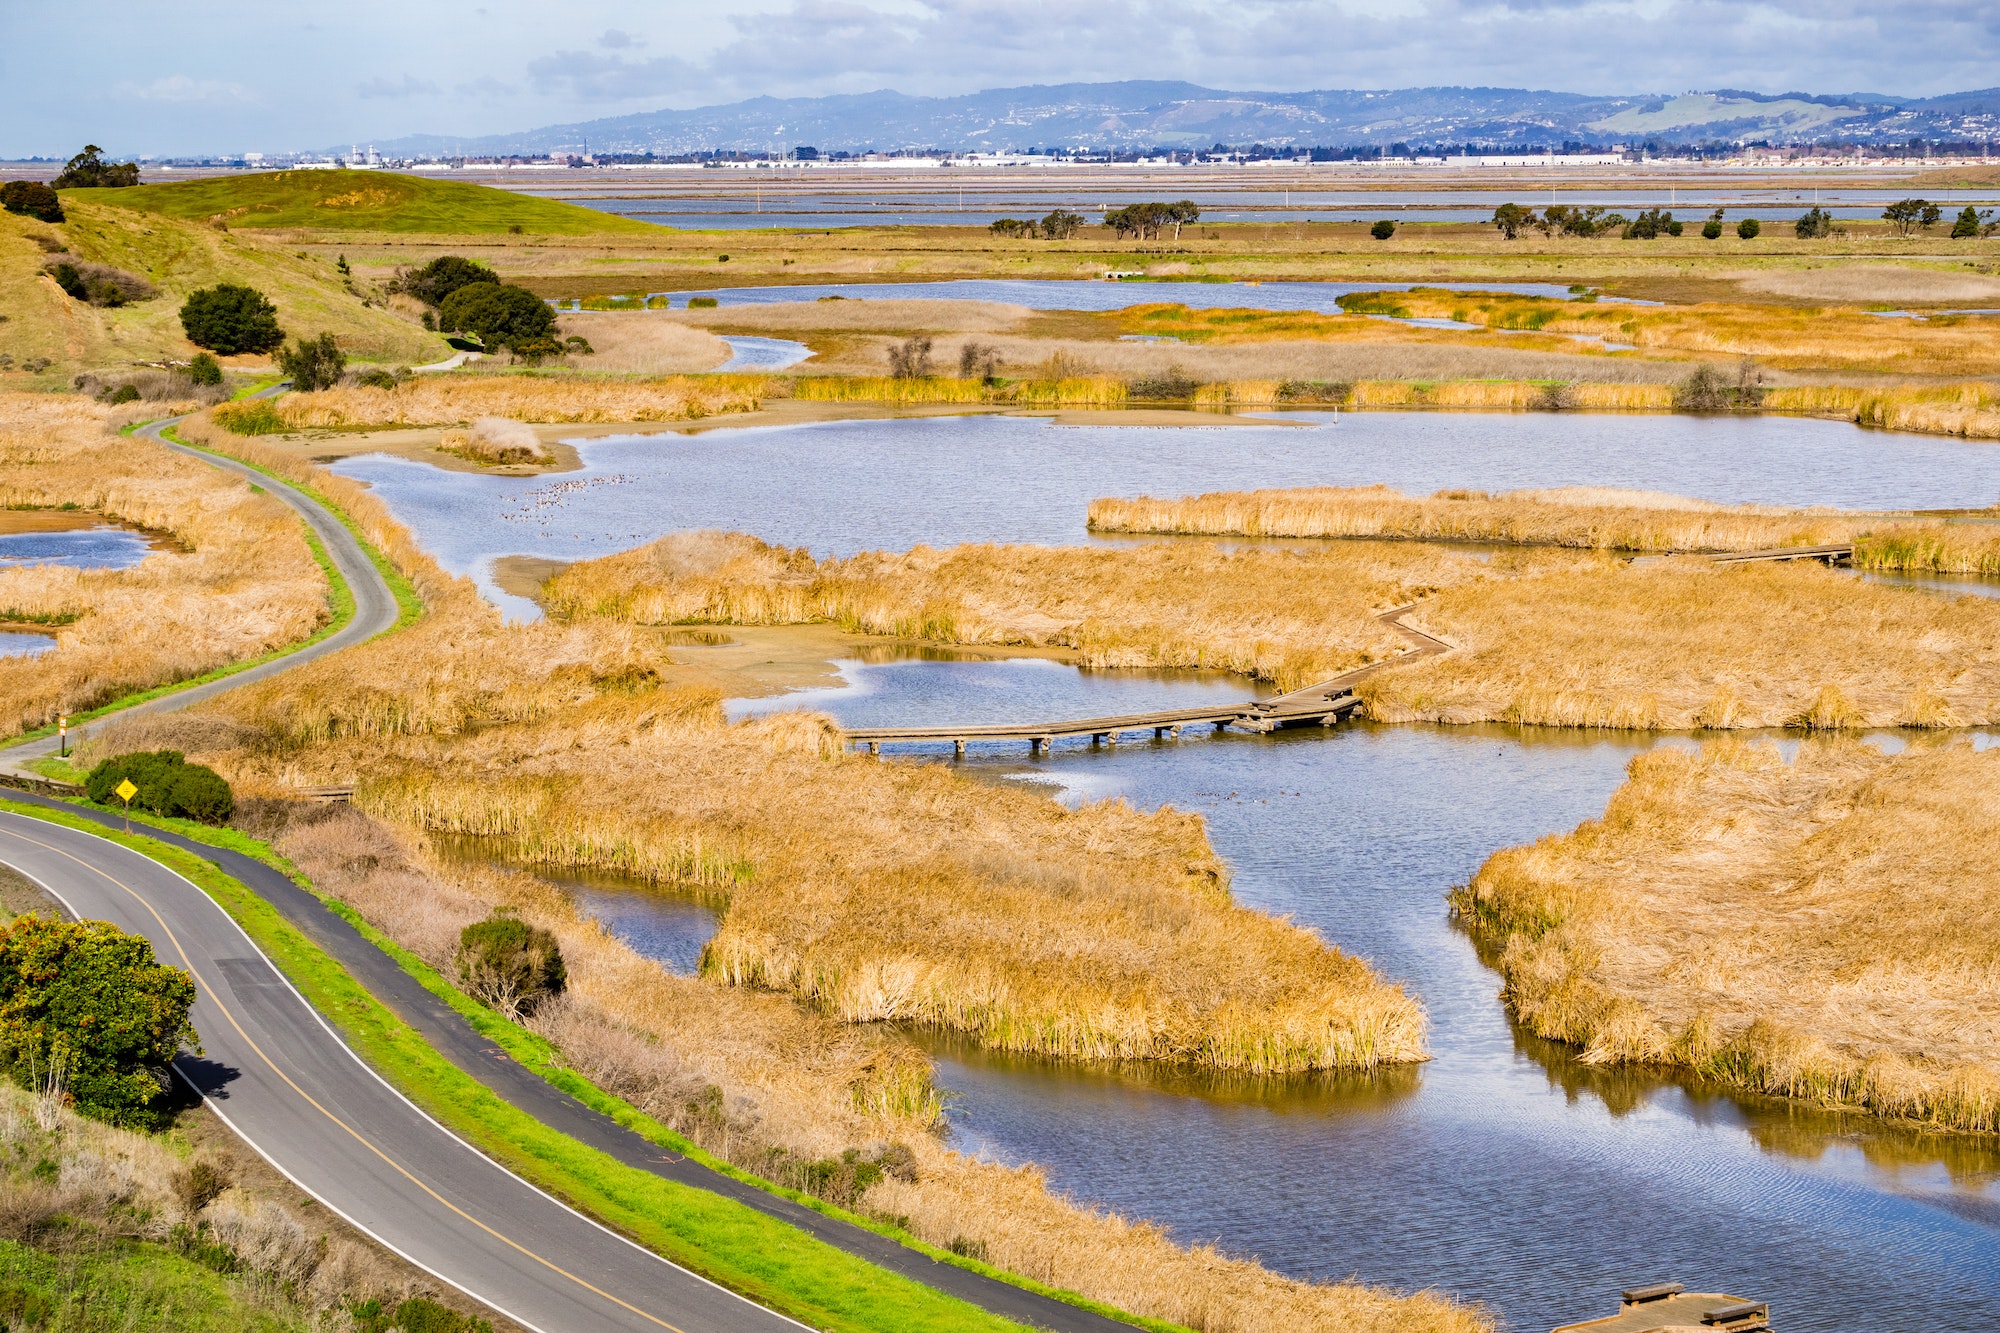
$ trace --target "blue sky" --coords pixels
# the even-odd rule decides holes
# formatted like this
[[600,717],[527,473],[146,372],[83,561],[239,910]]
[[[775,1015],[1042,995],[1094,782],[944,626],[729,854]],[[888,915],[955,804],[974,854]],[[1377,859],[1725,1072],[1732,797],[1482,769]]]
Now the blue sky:
[[1766,91],[1938,93],[2000,84],[2000,6],[1956,0],[1740,0],[911,0],[773,0],[649,3],[632,0],[349,0],[338,6],[290,6],[229,0],[70,0],[65,4],[0,3],[0,156],[67,153],[88,139],[118,154],[304,149],[418,132],[477,135],[664,107],[693,107],[759,95],[800,96],[890,88],[914,94],[949,94],[1017,84],[1160,77],[1249,90],[1456,84],[1541,88],[1590,93],[1665,93],[1726,87]]

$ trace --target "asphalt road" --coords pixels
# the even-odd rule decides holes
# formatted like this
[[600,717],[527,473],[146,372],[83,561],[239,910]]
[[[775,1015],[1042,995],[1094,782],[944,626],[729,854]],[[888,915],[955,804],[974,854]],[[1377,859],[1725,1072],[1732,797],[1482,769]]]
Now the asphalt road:
[[43,886],[78,917],[106,920],[149,939],[161,960],[189,969],[199,990],[193,1017],[205,1054],[180,1056],[175,1067],[243,1139],[314,1198],[401,1256],[525,1326],[551,1333],[678,1330],[682,1333],[755,1333],[802,1328],[608,1231],[498,1166],[421,1112],[363,1064],[223,911],[196,886],[155,861],[90,834],[0,811],[0,858]]

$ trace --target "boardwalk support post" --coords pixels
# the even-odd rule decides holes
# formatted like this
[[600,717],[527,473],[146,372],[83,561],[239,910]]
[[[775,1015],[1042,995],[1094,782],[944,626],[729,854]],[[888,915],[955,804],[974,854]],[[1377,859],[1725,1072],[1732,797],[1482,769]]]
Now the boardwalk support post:
[[957,758],[963,758],[966,750],[966,743],[964,739],[960,738],[954,740],[955,750],[955,754]]

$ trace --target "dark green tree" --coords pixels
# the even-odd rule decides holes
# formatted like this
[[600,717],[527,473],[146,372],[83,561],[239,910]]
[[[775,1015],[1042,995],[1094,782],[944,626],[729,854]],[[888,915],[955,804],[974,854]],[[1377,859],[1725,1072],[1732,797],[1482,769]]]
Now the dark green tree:
[[161,816],[188,818],[210,824],[221,824],[233,811],[233,793],[227,782],[205,765],[187,764],[181,751],[131,752],[101,761],[85,778],[85,793],[92,802],[124,808],[115,791],[122,781],[129,779],[138,790],[130,805]]
[[1957,217],[1950,234],[1952,239],[1962,239],[1977,238],[1984,234],[1985,222],[1993,215],[1993,210],[1988,209],[1983,212],[1972,205],[1967,205]]
[[278,324],[276,308],[255,288],[224,283],[191,293],[179,313],[186,336],[196,345],[224,355],[267,352],[281,346],[286,336]]
[[1833,228],[1833,216],[1816,205],[1795,222],[1795,234],[1800,239],[1823,239],[1831,236]]
[[444,299],[439,311],[439,325],[442,330],[475,336],[489,349],[504,347],[516,348],[553,336],[557,322],[555,312],[540,298],[523,288],[506,284],[480,282],[461,287]]
[[1746,218],[1739,221],[1736,230],[1739,238],[1747,241],[1757,238],[1761,231],[1761,224],[1757,218]]
[[532,926],[503,910],[488,919],[463,928],[457,958],[458,972],[469,993],[492,1005],[510,1018],[518,1019],[532,1013],[536,1006],[566,988],[566,970],[557,941],[549,932]]
[[1533,210],[1509,202],[1498,207],[1493,214],[1492,223],[1508,241],[1518,238],[1522,231],[1539,226],[1539,220]]
[[60,199],[55,190],[45,183],[33,181],[15,180],[0,186],[0,207],[11,213],[33,217],[44,222],[59,223],[65,220]]
[[1385,241],[1393,237],[1396,227],[1396,222],[1384,219],[1374,223],[1370,230],[1370,234],[1374,239]]
[[275,358],[276,367],[291,383],[295,391],[314,392],[335,387],[345,370],[346,360],[331,332],[322,332],[316,339],[300,338],[290,347],[280,349]]
[[139,168],[135,162],[115,163],[104,161],[100,146],[88,144],[82,152],[71,158],[53,183],[55,189],[88,188],[119,188],[139,185]]
[[183,1044],[200,1049],[188,1015],[197,992],[187,972],[156,962],[149,941],[103,922],[66,922],[26,914],[0,930],[0,1054],[15,1081],[54,1101],[67,1097],[82,1114],[137,1128],[156,1128],[163,1118],[158,1107],[168,1083],[168,1063]]
[[480,283],[497,284],[501,281],[492,269],[476,261],[453,255],[446,255],[435,258],[417,269],[400,273],[394,283],[396,288],[434,307],[441,306],[450,295],[464,287]]

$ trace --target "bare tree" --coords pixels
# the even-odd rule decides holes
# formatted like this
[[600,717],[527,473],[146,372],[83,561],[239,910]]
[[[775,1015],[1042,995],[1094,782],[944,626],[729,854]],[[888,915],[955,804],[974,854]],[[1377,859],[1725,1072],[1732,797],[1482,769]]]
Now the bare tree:
[[969,340],[960,347],[959,374],[960,378],[976,378],[989,381],[997,376],[998,352],[994,346]]
[[891,375],[896,378],[924,378],[933,375],[934,371],[931,355],[933,343],[929,336],[915,335],[889,348],[888,355]]

